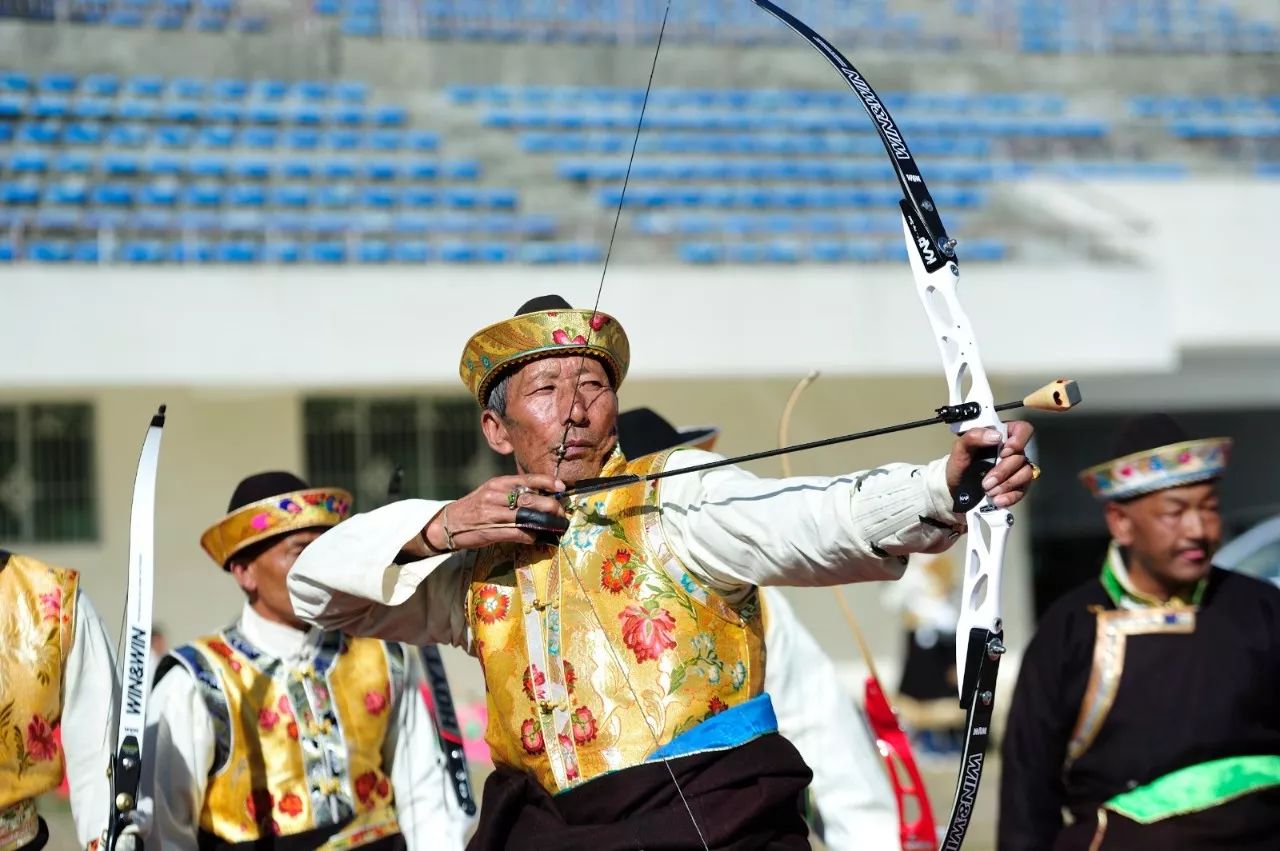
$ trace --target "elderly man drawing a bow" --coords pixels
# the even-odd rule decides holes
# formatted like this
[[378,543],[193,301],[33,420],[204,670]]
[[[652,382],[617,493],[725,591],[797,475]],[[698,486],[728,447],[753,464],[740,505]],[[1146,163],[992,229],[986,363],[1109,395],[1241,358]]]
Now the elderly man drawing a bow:
[[[731,466],[562,499],[553,495],[593,478],[687,468],[719,457],[687,447],[629,460],[617,449],[617,390],[628,370],[629,342],[618,320],[547,295],[523,305],[516,316],[474,333],[463,351],[460,377],[482,407],[479,426],[492,449],[515,459],[519,475],[495,478],[456,502],[406,500],[354,517],[322,535],[303,552],[288,579],[298,616],[327,628],[415,643],[446,642],[466,648],[483,665],[490,718],[487,736],[497,769],[486,784],[474,849],[808,848],[798,800],[811,774],[794,748],[779,735],[764,681],[763,629],[756,594],[761,585],[823,585],[899,578],[911,553],[944,551],[963,529],[952,502],[966,469],[1000,440],[994,430],[972,429],[957,438],[949,455],[924,465],[894,464],[844,476],[768,480]],[[981,485],[1001,508],[1019,502],[1034,475],[1023,451],[1033,430],[1026,423],[1009,423],[1007,441]],[[419,560],[394,565],[403,550]],[[568,523],[557,538],[546,530]]]

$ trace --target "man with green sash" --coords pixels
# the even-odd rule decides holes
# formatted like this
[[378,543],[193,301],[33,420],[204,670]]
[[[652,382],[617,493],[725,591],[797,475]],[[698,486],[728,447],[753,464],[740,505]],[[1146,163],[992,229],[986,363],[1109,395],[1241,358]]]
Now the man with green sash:
[[1217,481],[1226,468],[1231,441],[1226,438],[1193,439],[1169,416],[1148,414],[1124,425],[1112,459],[1082,472],[1081,481],[1102,502],[1112,541],[1099,578],[1057,600],[1046,614],[1024,657],[1004,740],[999,843],[1000,851],[1106,851],[1110,849],[1272,849],[1280,847],[1280,588],[1211,565],[1222,535]]

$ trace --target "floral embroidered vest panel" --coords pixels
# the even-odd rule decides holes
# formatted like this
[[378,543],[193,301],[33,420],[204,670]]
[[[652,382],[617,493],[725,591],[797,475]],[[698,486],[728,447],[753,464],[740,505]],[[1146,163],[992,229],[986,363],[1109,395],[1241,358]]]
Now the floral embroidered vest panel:
[[214,725],[216,754],[199,820],[200,830],[217,838],[221,845],[251,844],[265,837],[312,833],[323,837],[313,846],[329,849],[356,847],[398,833],[388,767],[383,765],[383,747],[395,702],[405,683],[403,654],[399,645],[326,632],[312,662],[294,666],[257,650],[235,626],[176,649],[173,655],[192,673]]
[[[641,764],[652,752],[711,716],[762,693],[764,664],[763,626],[756,599],[735,609],[692,576],[669,546],[662,531],[657,482],[587,496],[575,505],[560,545],[494,546],[479,552],[468,595],[467,614],[486,681],[490,717],[486,737],[495,762],[529,772],[554,794],[606,773]],[[616,452],[601,475],[643,474],[663,468],[668,452],[628,462]]]
[[31,558],[0,551],[0,760],[0,812],[58,787],[63,775],[63,756],[55,734],[61,719],[64,668],[74,640],[75,604],[79,576],[75,571],[49,566]]

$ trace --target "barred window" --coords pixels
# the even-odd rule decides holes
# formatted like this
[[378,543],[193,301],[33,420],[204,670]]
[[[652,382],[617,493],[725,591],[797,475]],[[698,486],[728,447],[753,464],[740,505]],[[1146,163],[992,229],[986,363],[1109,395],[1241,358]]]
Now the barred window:
[[353,492],[357,510],[369,510],[385,503],[392,472],[398,467],[404,468],[403,497],[450,499],[461,496],[489,478],[509,471],[508,462],[488,448],[479,430],[479,413],[474,401],[466,397],[436,399],[412,397],[367,398],[363,397],[320,397],[304,401],[305,461],[308,482],[317,486],[339,486]]
[[0,541],[19,543],[66,543],[95,541],[98,534],[94,449],[94,419],[92,405],[63,404],[0,405]]

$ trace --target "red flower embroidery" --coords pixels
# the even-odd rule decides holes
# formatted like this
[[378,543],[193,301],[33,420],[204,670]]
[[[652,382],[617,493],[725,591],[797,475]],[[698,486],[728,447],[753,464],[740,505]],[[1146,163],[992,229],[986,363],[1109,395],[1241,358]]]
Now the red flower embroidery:
[[44,620],[51,621],[56,621],[60,620],[61,612],[61,594],[57,591],[39,594],[39,602],[41,607]]
[[477,592],[474,607],[475,616],[488,625],[504,619],[507,614],[510,604],[509,597],[493,586],[487,586],[482,588]]
[[658,659],[663,651],[673,648],[677,645],[673,635],[676,625],[673,616],[667,611],[655,605],[652,609],[642,606],[633,604],[626,607],[618,616],[622,626],[623,641],[633,652],[638,662]]
[[378,782],[376,789],[378,795],[383,798],[388,797],[390,790],[388,779],[384,776]]
[[1185,451],[1180,453],[1178,457],[1178,462],[1182,464],[1188,463],[1192,459],[1192,455],[1189,451]]
[[385,692],[377,691],[368,691],[364,696],[364,706],[369,713],[376,716],[381,713],[388,703],[388,696]]
[[267,731],[271,731],[279,720],[279,715],[269,708],[265,708],[259,711],[258,721],[260,726]]
[[303,807],[302,799],[296,793],[288,793],[282,797],[278,804],[279,811],[289,816],[295,817],[301,814]]
[[709,709],[709,715],[716,715],[728,709],[728,707],[718,696],[713,696],[709,701],[708,705]]
[[545,684],[546,680],[545,674],[533,665],[526,667],[522,680],[523,689],[530,700],[542,700],[546,698]]
[[521,723],[521,743],[526,752],[531,755],[535,755],[543,753],[545,745],[541,730],[537,722],[530,717]]
[[267,789],[255,789],[246,797],[245,808],[250,819],[256,824],[265,824],[270,817],[270,813],[274,803],[273,795]]
[[358,798],[362,803],[367,801],[375,788],[377,779],[375,772],[369,771],[356,778],[355,785],[355,790]]
[[590,326],[595,331],[599,331],[611,321],[609,317],[603,314],[595,313],[590,320]]
[[227,644],[221,641],[214,640],[209,642],[208,646],[213,651],[219,655],[229,660],[229,665],[233,671],[238,672],[241,670],[241,663],[237,660],[233,658],[234,652]]
[[58,753],[58,745],[53,728],[41,715],[34,715],[28,724],[26,734],[26,750],[29,757],[35,761],[46,761],[54,759]]
[[579,777],[579,772],[576,758],[576,754],[573,748],[572,741],[568,735],[562,733],[557,735],[561,746],[565,766],[566,778],[573,781]]
[[601,571],[601,584],[603,588],[616,595],[630,586],[636,575],[635,570],[629,566],[631,555],[629,551],[624,549],[619,549],[611,560],[607,558],[603,561]]
[[286,695],[281,695],[277,702],[277,707],[279,714],[285,717],[293,718],[294,714],[292,708]]
[[555,329],[552,335],[554,342],[559,345],[569,345],[573,344],[582,345],[586,345],[587,341],[584,335],[577,335],[572,338],[570,338],[566,331],[562,329]]
[[287,726],[286,731],[289,738],[295,740],[299,739],[299,729],[296,721],[290,721]]
[[563,664],[566,689],[572,695],[576,681],[576,674],[572,663],[565,661]]
[[1134,471],[1131,466],[1125,466],[1119,470],[1120,475],[1124,477],[1128,477],[1132,475]]
[[574,712],[571,718],[571,723],[574,741],[578,744],[584,744],[595,739],[598,731],[597,724],[590,710],[586,707],[578,707]]

